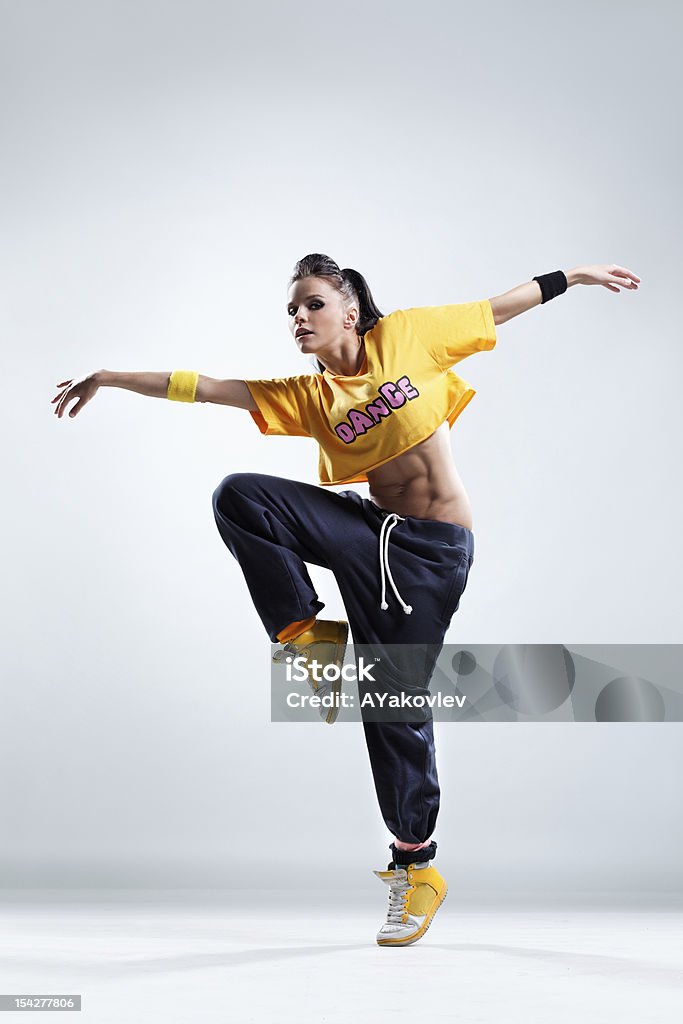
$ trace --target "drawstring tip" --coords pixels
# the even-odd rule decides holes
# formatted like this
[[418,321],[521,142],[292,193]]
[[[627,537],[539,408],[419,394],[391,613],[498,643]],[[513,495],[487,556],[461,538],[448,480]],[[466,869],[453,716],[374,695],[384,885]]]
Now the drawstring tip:
[[387,610],[388,608],[388,604],[385,600],[384,602],[382,602],[380,607],[381,607],[382,610]]
[[411,614],[413,610],[412,606],[408,605],[407,604],[404,608],[404,612],[407,614]]

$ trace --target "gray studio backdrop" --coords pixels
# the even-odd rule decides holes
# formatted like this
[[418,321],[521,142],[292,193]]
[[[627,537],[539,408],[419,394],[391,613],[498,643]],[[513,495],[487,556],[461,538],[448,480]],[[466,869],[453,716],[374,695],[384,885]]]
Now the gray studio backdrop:
[[[212,522],[211,493],[225,474],[248,469],[316,482],[316,447],[306,439],[265,438],[242,410],[166,402],[108,388],[74,420],[51,415],[56,382],[98,368],[137,370],[192,368],[217,377],[270,377],[310,371],[287,332],[286,281],[297,258],[317,250],[365,274],[382,310],[489,298],[544,272],[585,263],[621,262],[643,278],[639,293],[580,287],[499,327],[497,347],[460,363],[457,371],[479,391],[451,432],[456,462],[474,507],[475,566],[447,639],[465,643],[680,643],[680,138],[674,104],[680,92],[680,10],[666,3],[478,4],[133,2],[2,2],[3,539],[0,886],[244,886],[257,881],[243,866],[314,865],[309,884],[325,888],[343,866],[351,886],[375,885],[369,869],[386,866],[389,838],[378,814],[361,728],[270,722],[269,643],[237,568]],[[443,869],[466,889],[681,889],[683,830],[677,808],[683,753],[677,724],[437,724],[443,803],[437,832]],[[331,618],[344,613],[331,576],[314,566],[311,573]]]

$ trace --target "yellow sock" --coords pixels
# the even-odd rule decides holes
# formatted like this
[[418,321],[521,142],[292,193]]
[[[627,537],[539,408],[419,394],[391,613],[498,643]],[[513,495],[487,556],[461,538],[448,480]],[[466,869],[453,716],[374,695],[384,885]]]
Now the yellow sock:
[[294,622],[277,634],[278,643],[284,643],[297,637],[315,624],[316,620],[316,616],[307,619]]

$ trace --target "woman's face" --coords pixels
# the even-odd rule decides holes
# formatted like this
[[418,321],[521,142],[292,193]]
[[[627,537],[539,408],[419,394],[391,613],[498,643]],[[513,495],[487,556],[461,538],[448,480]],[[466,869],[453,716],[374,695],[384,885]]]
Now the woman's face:
[[[343,299],[339,292],[323,279],[315,277],[307,277],[294,283],[289,290],[287,309],[290,330],[301,352],[305,354],[319,354],[333,345],[336,349],[340,342],[350,335],[357,340],[354,324],[357,317],[356,307],[345,309]],[[310,332],[297,337],[297,332],[303,330]]]

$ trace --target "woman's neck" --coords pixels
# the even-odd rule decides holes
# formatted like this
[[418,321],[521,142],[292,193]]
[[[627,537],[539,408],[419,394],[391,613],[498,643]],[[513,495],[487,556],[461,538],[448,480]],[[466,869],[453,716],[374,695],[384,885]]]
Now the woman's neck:
[[336,376],[352,376],[357,375],[363,365],[365,358],[365,347],[364,338],[360,338],[358,347],[355,353],[350,354],[348,359],[344,357],[345,353],[341,353],[339,358],[333,357],[329,360],[319,357],[321,362],[330,373]]

